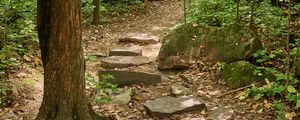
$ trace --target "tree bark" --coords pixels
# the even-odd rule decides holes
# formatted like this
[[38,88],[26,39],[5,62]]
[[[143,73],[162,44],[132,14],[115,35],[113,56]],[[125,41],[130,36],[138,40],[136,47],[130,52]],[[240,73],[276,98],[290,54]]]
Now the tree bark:
[[254,17],[256,12],[255,8],[256,4],[256,0],[252,0],[251,9],[250,23],[249,24],[251,30],[254,30]]
[[240,12],[239,14],[240,10],[239,12],[240,2],[240,0],[237,0],[236,5],[236,19],[238,24],[240,24]]
[[85,93],[85,83],[84,79],[85,65],[83,51],[81,43],[81,18],[80,14],[81,5],[80,0],[38,0],[38,11],[37,20],[38,36],[40,43],[44,73],[44,94],[43,101],[38,114],[35,120],[89,120],[102,119],[96,115],[88,105]]
[[92,24],[95,25],[99,24],[100,17],[99,13],[100,9],[100,0],[93,0],[93,4],[95,7],[93,10],[93,17]]

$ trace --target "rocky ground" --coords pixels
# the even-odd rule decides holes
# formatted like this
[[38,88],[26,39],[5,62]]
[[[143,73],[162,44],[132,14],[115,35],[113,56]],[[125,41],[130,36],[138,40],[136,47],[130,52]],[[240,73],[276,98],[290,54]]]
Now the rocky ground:
[[[184,20],[183,6],[181,1],[174,0],[150,1],[143,10],[134,12],[130,14],[112,16],[110,23],[104,25],[94,26],[85,26],[83,29],[83,42],[85,53],[87,57],[98,56],[95,60],[88,61],[86,72],[93,75],[94,79],[98,79],[97,75],[98,71],[109,72],[123,71],[119,73],[114,73],[117,78],[126,80],[128,76],[131,81],[120,84],[120,87],[126,86],[124,91],[115,97],[114,101],[111,103],[94,104],[94,110],[102,113],[111,119],[122,120],[132,119],[134,120],[149,119],[204,120],[208,119],[221,120],[249,120],[247,119],[260,120],[274,119],[275,113],[267,109],[261,111],[258,106],[265,106],[264,102],[260,104],[254,103],[249,99],[238,100],[239,96],[242,91],[237,91],[233,92],[225,86],[225,82],[221,78],[220,73],[217,66],[212,63],[207,63],[201,60],[197,60],[189,69],[183,70],[169,70],[161,71],[157,70],[157,65],[156,58],[159,52],[162,37],[177,23]],[[42,70],[38,69],[31,69],[29,70],[20,72],[21,77],[13,79],[28,79],[33,81],[31,86],[35,89],[32,93],[32,97],[25,100],[24,104],[18,104],[11,108],[6,108],[0,111],[0,119],[13,119],[11,120],[33,119],[36,115],[42,99],[43,90]],[[113,81],[117,83],[121,81]]]

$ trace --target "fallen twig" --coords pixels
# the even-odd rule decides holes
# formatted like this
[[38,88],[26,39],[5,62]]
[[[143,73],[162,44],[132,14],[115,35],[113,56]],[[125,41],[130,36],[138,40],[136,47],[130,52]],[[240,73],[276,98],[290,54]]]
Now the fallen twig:
[[234,93],[238,91],[240,91],[253,86],[257,84],[258,83],[253,83],[253,84],[242,87],[239,88],[225,93],[221,95],[217,96],[217,98],[219,98],[229,94]]

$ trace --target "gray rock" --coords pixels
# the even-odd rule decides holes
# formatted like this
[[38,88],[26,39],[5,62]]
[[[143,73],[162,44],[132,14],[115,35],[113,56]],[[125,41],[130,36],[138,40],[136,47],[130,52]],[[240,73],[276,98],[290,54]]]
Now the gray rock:
[[[216,61],[229,62],[227,63],[243,60],[251,60],[253,52],[254,54],[258,49],[263,49],[260,39],[256,38],[255,35],[251,34],[252,32],[239,26],[235,25],[228,25],[230,26],[219,28],[210,28],[210,30],[205,33],[200,35],[199,38],[201,39],[195,40],[200,42],[201,46],[200,51],[202,51],[199,56],[205,57],[207,61],[211,61],[216,62]],[[195,54],[197,53],[192,53]]]
[[206,109],[206,105],[205,105],[203,100],[198,98],[193,98],[189,97],[185,98],[177,98],[168,96],[166,97],[159,98],[155,100],[150,100],[145,102],[144,105],[145,108],[148,115],[157,117],[161,118],[166,117],[168,117],[174,114],[181,114],[186,112],[199,111],[204,110]]
[[142,56],[142,49],[140,48],[135,48],[117,47],[119,48],[114,48],[110,50],[109,56]]
[[130,87],[129,89],[127,89],[122,93],[118,95],[114,96],[112,101],[116,103],[124,104],[128,104],[131,100],[132,90]]
[[[141,72],[127,71],[119,71],[111,70],[108,70],[104,71],[99,71],[99,76],[108,74],[112,75],[115,79],[111,80],[110,82],[111,82],[118,85],[119,87],[128,86],[133,85],[131,84],[136,84],[153,85],[161,82],[161,75],[157,74],[153,74]],[[100,77],[100,81],[102,78],[103,77]]]
[[187,76],[182,74],[178,76],[183,80],[188,83],[193,84],[195,83],[195,80],[189,76]]
[[186,95],[189,91],[189,89],[183,86],[179,85],[172,85],[170,88],[171,94],[175,96]]
[[203,57],[206,58],[206,61],[210,61],[217,62],[215,61],[229,62],[233,62],[243,60],[251,60],[252,54],[258,50],[263,48],[260,40],[258,39],[246,29],[242,29],[241,27],[234,25],[228,25],[228,27],[222,27],[222,28],[199,25],[192,23],[187,23],[179,25],[170,32],[164,37],[162,41],[162,45],[157,59],[158,63],[158,69],[181,69],[188,68],[193,58],[198,59]]
[[191,65],[189,63],[190,59],[190,55],[192,47],[193,40],[192,40],[197,33],[196,29],[191,25],[193,24],[184,24],[177,27],[167,34],[163,39],[161,48],[157,59],[158,61],[158,69],[182,69],[187,68]]
[[124,37],[120,38],[119,41],[120,42],[132,42],[143,43],[147,44],[152,43],[158,43],[159,41],[159,37],[157,36],[152,35],[148,34],[138,33],[130,33]]
[[166,76],[162,75],[161,78],[162,81],[165,82],[169,82],[170,80],[171,79]]
[[219,106],[221,107],[214,108],[208,115],[207,119],[212,120],[229,120],[232,116],[234,114],[234,110],[229,106]]
[[132,66],[136,66],[145,64],[150,63],[150,62],[149,58],[140,56],[112,56],[105,58],[101,59],[101,66],[105,68],[124,68]]

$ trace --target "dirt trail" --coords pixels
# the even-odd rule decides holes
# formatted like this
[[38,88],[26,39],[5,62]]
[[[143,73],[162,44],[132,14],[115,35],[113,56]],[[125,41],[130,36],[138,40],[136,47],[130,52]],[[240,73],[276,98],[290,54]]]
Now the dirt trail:
[[[153,1],[148,4],[145,9],[140,10],[132,13],[126,17],[122,16],[118,16],[111,21],[111,24],[106,25],[97,27],[90,27],[84,28],[83,33],[84,47],[86,55],[92,54],[95,55],[107,55],[109,51],[112,47],[119,46],[126,46],[141,47],[143,50],[143,56],[147,56],[154,62],[158,54],[161,44],[152,44],[139,46],[131,44],[117,44],[119,38],[129,33],[145,33],[154,35],[162,38],[163,35],[169,31],[169,29],[182,19],[184,13],[182,9],[182,2],[177,0],[166,0],[164,1]],[[87,73],[96,73],[99,69],[99,62],[95,62],[93,63],[87,64]]]

